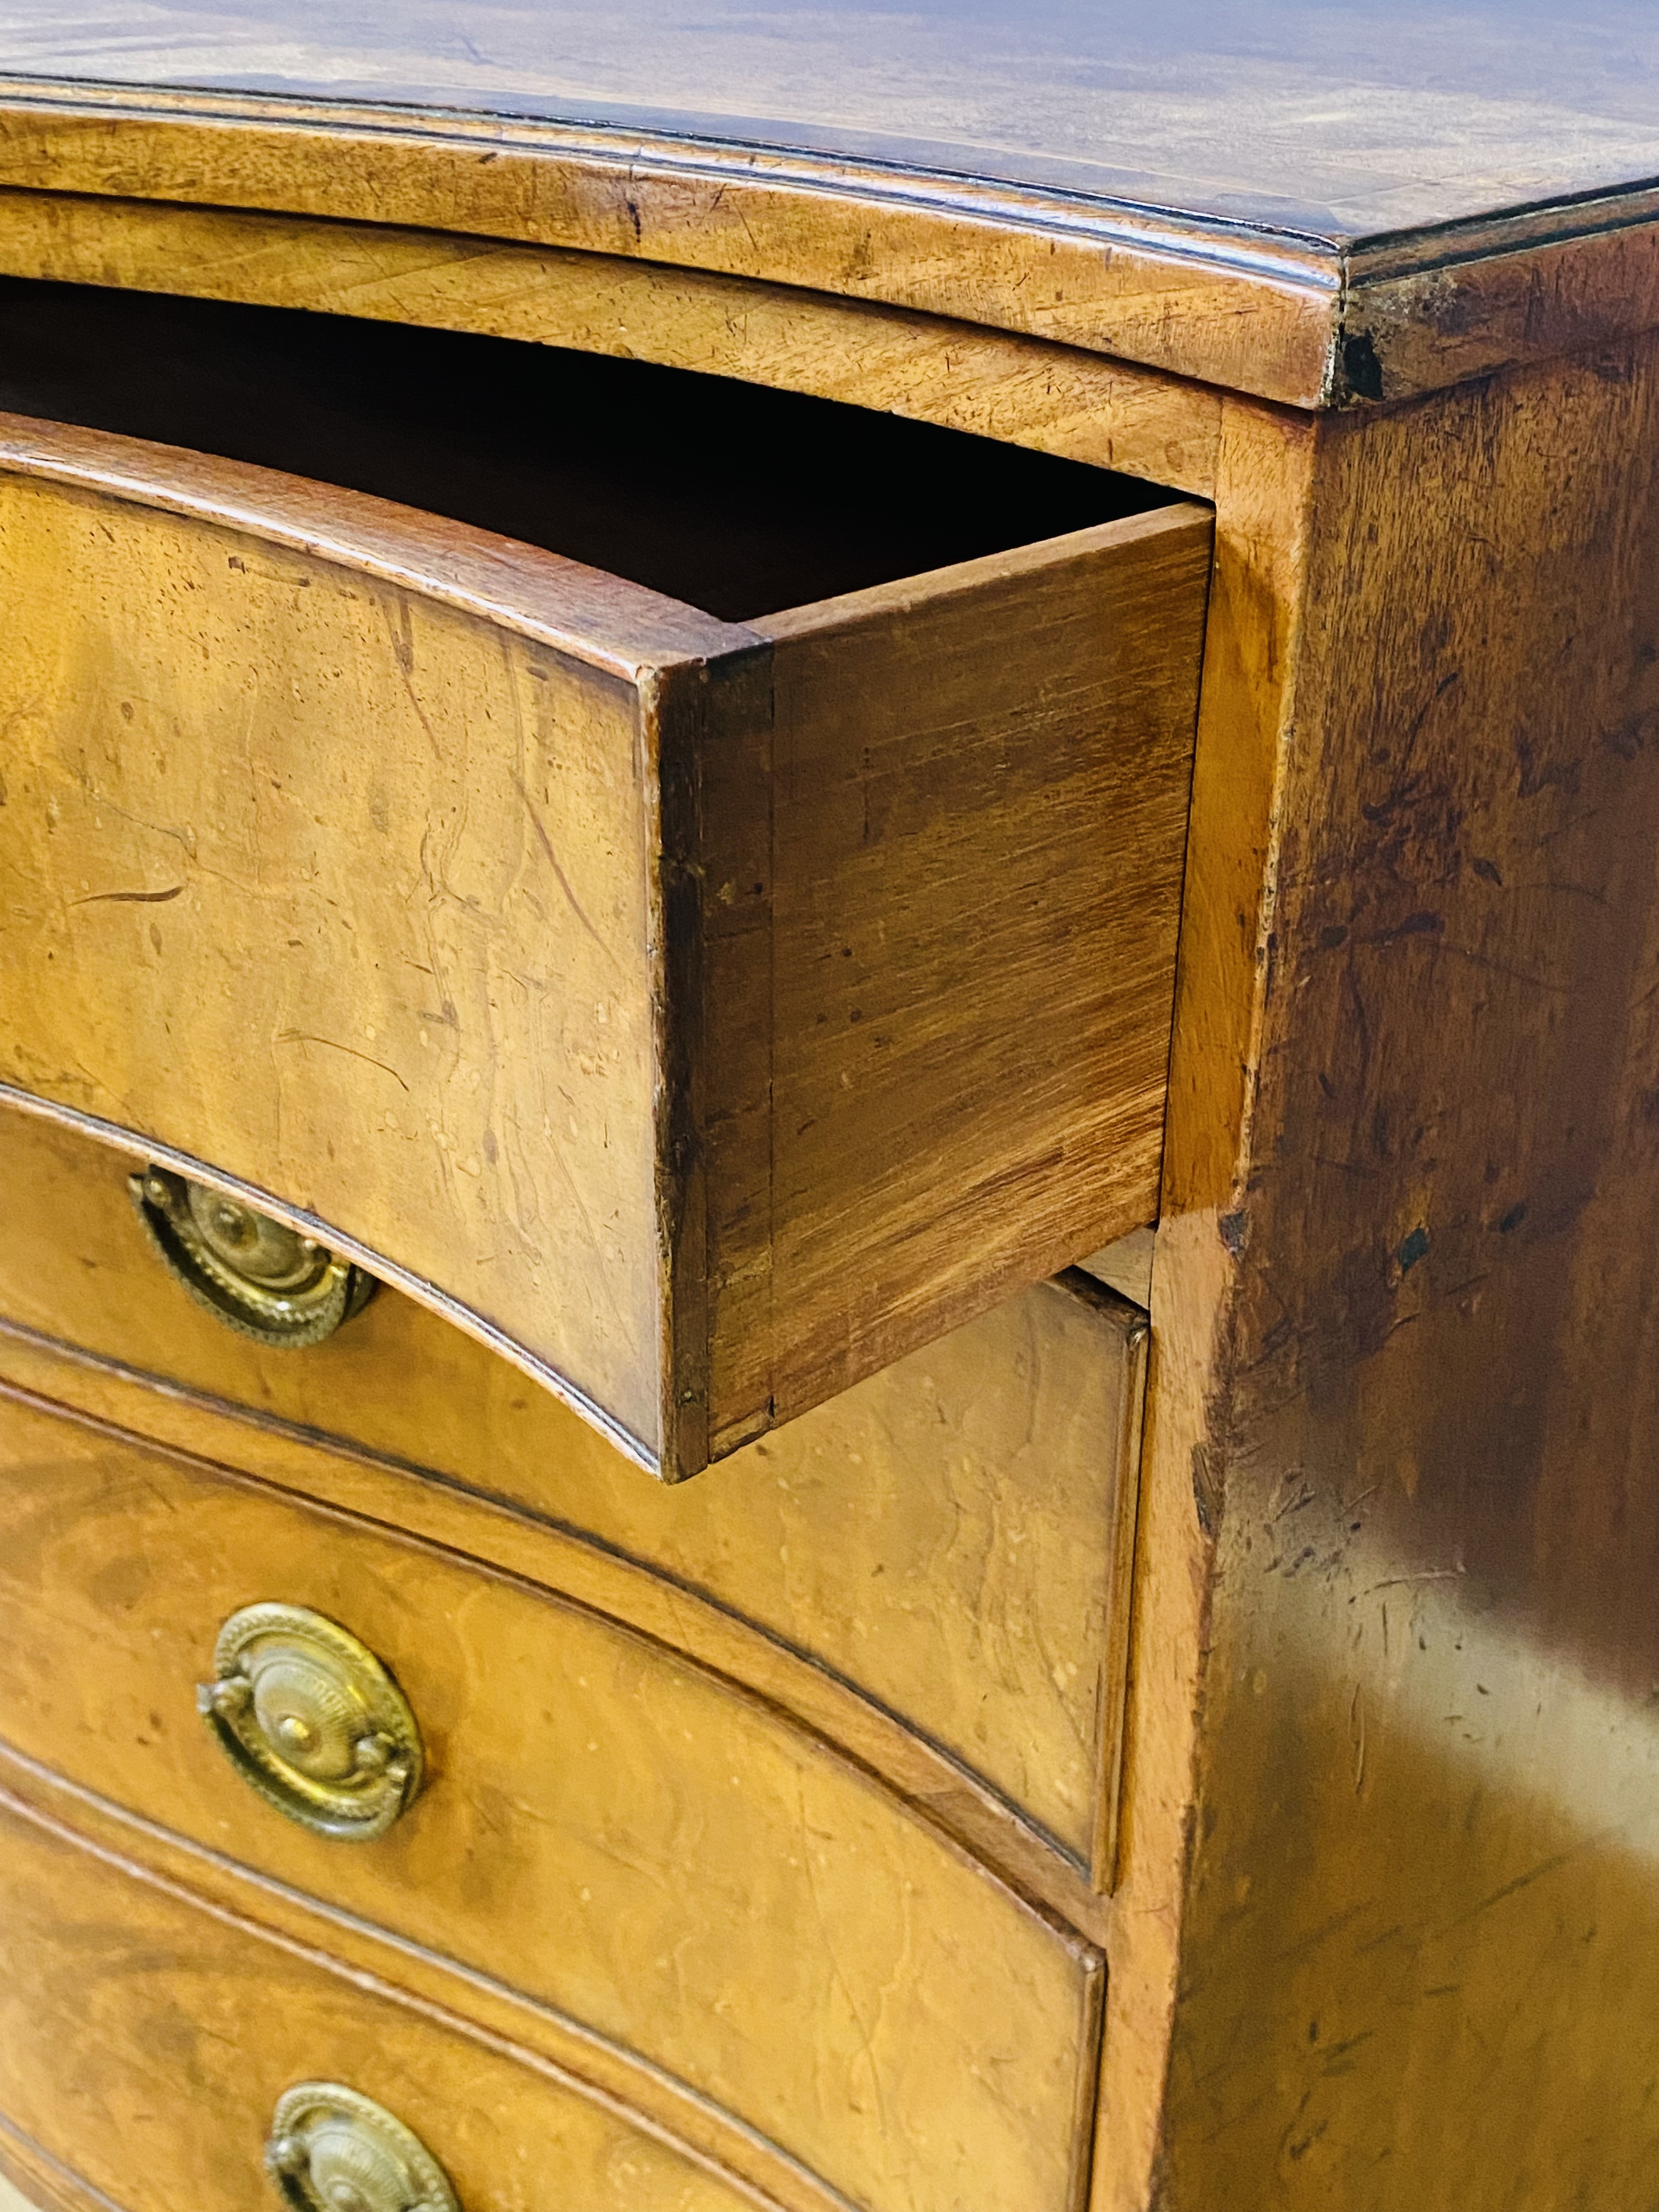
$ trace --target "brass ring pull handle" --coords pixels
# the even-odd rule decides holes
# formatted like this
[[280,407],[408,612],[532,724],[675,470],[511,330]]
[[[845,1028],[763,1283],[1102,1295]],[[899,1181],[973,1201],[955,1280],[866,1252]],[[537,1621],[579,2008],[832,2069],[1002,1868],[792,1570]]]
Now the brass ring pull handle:
[[198,1710],[239,1771],[268,1802],[314,1833],[337,1839],[368,1840],[384,1834],[412,1802],[423,1778],[422,1746],[415,1717],[394,1680],[374,1656],[346,1630],[320,1614],[299,1607],[268,1602],[243,1608],[225,1621],[216,1644],[214,1680],[198,1688]]
[[267,2167],[291,2212],[460,2212],[457,2198],[446,2174],[417,2137],[392,2114],[366,2097],[334,2083],[311,2082],[287,2090],[276,2106],[265,2154]]
[[290,1228],[234,1200],[153,1164],[128,1181],[140,1218],[165,1264],[196,1301],[234,1328],[270,1346],[300,1347],[322,1341],[366,1305],[377,1286],[373,1277]]

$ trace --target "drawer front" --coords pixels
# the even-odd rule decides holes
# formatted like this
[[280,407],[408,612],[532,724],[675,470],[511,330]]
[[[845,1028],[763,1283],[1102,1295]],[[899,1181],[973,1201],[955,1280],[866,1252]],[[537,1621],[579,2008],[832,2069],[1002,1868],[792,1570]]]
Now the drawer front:
[[[529,1507],[700,1591],[849,1682],[981,1777],[1084,1869],[1107,1881],[1135,1518],[1146,1337],[1144,1314],[1076,1280],[1032,1287],[730,1458],[698,1483],[671,1489],[647,1482],[592,1429],[461,1332],[390,1291],[331,1339],[301,1352],[268,1349],[219,1325],[169,1283],[128,1201],[121,1156],[23,1115],[0,1113],[0,1178],[7,1192],[7,1236],[0,1241],[0,1316],[204,1393],[355,1442]],[[139,1427],[163,1409],[130,1401],[115,1418]],[[238,1445],[216,1436],[205,1449],[234,1455]],[[49,1373],[36,1386],[52,1394],[68,1386]]]
[[[0,1498],[0,1733],[18,1749],[120,1804],[520,1989],[659,2065],[733,2112],[859,2203],[887,2212],[1066,2212],[1080,2184],[1101,1988],[1097,1955],[1030,1911],[871,1779],[757,1702],[604,1619],[429,1547],[182,1462],[13,1407],[7,1413]],[[307,1608],[344,1626],[392,1673],[418,1722],[428,1778],[422,1796],[377,1841],[329,1841],[282,1817],[252,1790],[192,1709],[222,1621],[264,1601]]]
[[[177,514],[111,488],[122,442],[86,440],[88,481],[0,472],[0,552],[9,614],[0,692],[19,732],[8,776],[21,803],[0,845],[5,891],[3,1073],[16,1086],[182,1151],[284,1200],[432,1285],[477,1282],[465,1303],[587,1397],[650,1457],[660,1454],[661,1358],[653,1092],[660,1056],[653,1027],[645,719],[622,653],[558,652],[556,611],[521,579],[519,627],[487,619],[482,574],[447,592],[402,586],[397,562],[441,553],[410,527],[353,536],[337,561],[220,511]],[[326,530],[325,492],[289,497],[289,520]],[[566,619],[602,636],[596,606]]]
[[628,2123],[617,2111],[328,1967],[324,1961],[94,1853],[0,1796],[0,2151],[23,2174],[58,2162],[123,2212],[272,2212],[277,2203],[264,2161],[277,2100],[299,2083],[343,2083],[410,2125],[449,2178],[463,2212],[544,2212],[552,2205],[596,2212],[735,2212],[756,2200]]
[[738,628],[550,554],[351,494],[138,442],[9,419],[0,432],[0,565],[9,616],[0,666],[9,798],[0,828],[0,1081],[268,1207],[483,1334],[661,1474],[684,1475],[1154,1213],[1185,823],[1210,518],[1176,506]]

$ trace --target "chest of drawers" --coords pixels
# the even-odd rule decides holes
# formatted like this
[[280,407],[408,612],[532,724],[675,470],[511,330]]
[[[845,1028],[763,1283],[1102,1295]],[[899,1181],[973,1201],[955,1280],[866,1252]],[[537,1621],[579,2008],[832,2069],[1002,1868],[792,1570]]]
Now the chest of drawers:
[[1656,1449],[1659,761],[1654,38],[1634,17],[1269,8],[1242,33],[1122,11],[392,8],[109,3],[0,20],[0,2172],[40,2212],[1647,2212],[1659,2187],[1652,2095]]

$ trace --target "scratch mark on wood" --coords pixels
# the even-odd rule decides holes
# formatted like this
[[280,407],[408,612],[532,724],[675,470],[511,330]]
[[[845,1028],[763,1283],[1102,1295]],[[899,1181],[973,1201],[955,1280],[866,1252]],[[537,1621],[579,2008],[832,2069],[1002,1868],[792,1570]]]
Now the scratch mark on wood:
[[1366,1735],[1363,1685],[1357,1683],[1351,1705],[1350,1723],[1352,1737],[1355,1746],[1355,1767],[1354,1789],[1356,1796],[1362,1795],[1365,1770],[1366,1751]]
[[1463,1925],[1505,1899],[1570,1864],[1593,1839],[1588,1838],[1572,1850],[1555,1854],[1486,1896],[1462,1915],[1445,1924],[1446,1930]]
[[1369,1595],[1384,1589],[1443,1579],[1455,1579],[1463,1577],[1468,1571],[1461,1565],[1446,1569],[1428,1571],[1413,1574],[1392,1577],[1370,1586],[1363,1595]]
[[393,607],[382,604],[381,611],[401,682],[435,759],[442,760],[444,752],[413,682],[415,658],[411,610],[406,599],[395,603],[395,622]]
[[72,906],[104,902],[129,903],[161,903],[169,902],[182,894],[185,887],[181,883],[167,890],[156,891],[121,890],[92,894],[73,899],[69,902]]
[[515,774],[513,780],[541,848],[574,914],[596,945],[614,960],[611,950],[580,905],[574,889],[561,864],[547,832],[538,815],[523,781]]
[[372,1056],[327,1037],[314,1034],[289,1030],[279,1033],[276,1040],[279,1043],[307,1042],[349,1054],[389,1074],[408,1093],[410,1087],[396,1069]]

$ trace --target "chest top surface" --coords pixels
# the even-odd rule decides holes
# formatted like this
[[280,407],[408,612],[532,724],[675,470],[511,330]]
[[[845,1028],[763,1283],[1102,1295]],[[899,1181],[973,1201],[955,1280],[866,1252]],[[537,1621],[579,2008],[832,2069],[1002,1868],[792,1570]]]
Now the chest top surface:
[[1453,14],[1433,0],[1186,0],[1153,9],[1100,0],[0,0],[0,189],[256,210],[579,249],[944,314],[1098,352],[1304,408],[1406,398],[1516,363],[1622,341],[1659,318],[1659,15],[1636,0],[1468,0]]
[[1452,12],[1433,0],[1172,0],[1155,9],[1101,0],[772,0],[763,8],[714,0],[9,0],[0,9],[0,65],[11,74],[135,87],[253,93],[655,132],[1006,183],[1041,192],[1119,203],[1337,246],[1625,190],[1659,176],[1659,15],[1632,0],[1474,0]]

